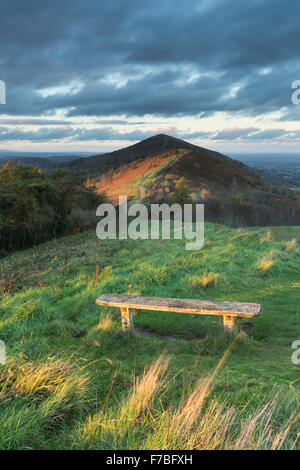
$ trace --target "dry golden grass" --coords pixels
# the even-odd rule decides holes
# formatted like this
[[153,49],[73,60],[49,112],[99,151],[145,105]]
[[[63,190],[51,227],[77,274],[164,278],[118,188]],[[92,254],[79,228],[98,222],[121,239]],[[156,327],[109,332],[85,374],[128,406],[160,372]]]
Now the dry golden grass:
[[257,264],[257,269],[263,271],[261,272],[266,272],[273,266],[274,262],[274,261],[265,257],[263,257]]
[[88,381],[87,376],[79,374],[79,370],[67,362],[50,360],[47,364],[35,365],[29,362],[23,365],[19,365],[11,366],[8,370],[4,370],[0,376],[0,399],[13,396],[23,396],[31,397],[35,399],[43,399],[52,396],[56,394],[61,396],[65,394],[67,396],[73,389],[74,394],[82,395],[86,392]]
[[291,240],[286,242],[286,251],[289,253],[295,250],[295,249],[297,245],[297,241],[295,238]]
[[150,411],[154,398],[158,391],[164,387],[165,383],[161,380],[167,369],[169,361],[169,359],[161,356],[153,363],[147,371],[145,370],[141,378],[136,378],[131,395],[126,401],[120,411],[120,417],[121,421],[127,421],[129,420],[134,421],[140,418],[143,413]]
[[216,286],[218,284],[220,276],[218,273],[205,271],[201,276],[192,276],[190,277],[188,282],[190,287],[192,288],[196,288],[200,286],[207,288],[212,286]]
[[97,330],[106,331],[110,330],[112,325],[112,319],[110,314],[102,314],[100,317],[97,327]]
[[[114,445],[119,446],[118,441],[124,436],[134,432],[135,427],[146,418],[146,414],[151,412],[154,399],[158,392],[162,390],[166,384],[163,378],[169,363],[169,358],[161,356],[149,367],[147,371],[145,370],[141,378],[136,378],[131,393],[126,400],[118,406],[117,416],[116,419],[110,411],[104,413],[105,404],[101,411],[93,416],[89,415],[83,428],[80,432],[80,439],[84,441],[88,442],[88,446],[93,446],[100,440],[107,438],[112,439],[115,443]],[[114,377],[109,391],[111,391],[114,383],[115,377]]]
[[[102,448],[105,441],[110,448],[158,449],[162,450],[223,449],[242,450],[295,448],[300,436],[298,426],[300,415],[298,397],[286,398],[274,390],[271,398],[262,403],[253,411],[249,411],[250,406],[236,407],[228,404],[229,399],[218,400],[212,396],[214,379],[242,336],[240,333],[232,341],[212,374],[206,379],[200,380],[193,390],[175,407],[162,407],[158,395],[165,390],[167,383],[164,377],[169,362],[168,358],[160,357],[145,371],[140,379],[136,379],[131,392],[128,397],[113,410],[102,411],[94,416],[89,416],[83,428],[77,432],[78,446],[86,448]],[[161,406],[157,406],[156,398]],[[277,419],[281,415],[281,422]]]
[[[274,450],[284,448],[288,445],[291,449],[295,447],[300,435],[295,433],[300,416],[300,412],[296,408],[288,414],[284,424],[279,425],[276,413],[278,405],[283,399],[279,392],[274,392],[272,399],[262,404],[253,412],[245,416],[246,405],[243,409],[238,409],[232,406],[228,406],[225,399],[221,402],[215,399],[208,400],[213,388],[213,381],[216,375],[223,365],[238,341],[241,335],[234,338],[215,370],[208,379],[200,381],[195,388],[176,410],[164,412],[161,417],[159,425],[147,442],[145,448],[156,449],[180,449],[187,450],[196,449],[201,450],[206,449],[231,449],[235,450],[256,449],[270,449]],[[289,436],[292,430],[294,437]]]
[[98,274],[98,280],[100,281],[110,277],[112,273],[112,267],[109,265],[103,268],[100,274],[99,276]]
[[261,244],[265,242],[268,242],[269,243],[273,241],[272,233],[269,231],[265,233],[259,237],[259,243]]

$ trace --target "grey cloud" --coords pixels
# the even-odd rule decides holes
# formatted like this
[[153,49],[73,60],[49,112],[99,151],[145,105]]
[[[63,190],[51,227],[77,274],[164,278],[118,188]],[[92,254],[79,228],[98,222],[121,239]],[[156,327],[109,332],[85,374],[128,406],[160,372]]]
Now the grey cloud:
[[68,125],[73,123],[71,121],[63,120],[51,120],[47,119],[25,118],[20,118],[12,119],[10,118],[6,119],[1,119],[0,117],[0,125],[20,125],[24,126],[28,125],[32,126],[33,125]]
[[[158,131],[156,130],[144,131],[120,132],[111,127],[105,127],[89,129],[66,126],[46,128],[42,127],[35,131],[25,131],[19,128],[13,129],[5,127],[0,127],[0,141],[15,141],[13,140],[39,142],[54,141],[58,142],[61,141],[69,142],[80,141],[97,141],[101,142],[106,141],[138,141],[155,135]],[[208,131],[198,131],[194,132],[173,128],[172,135],[181,139],[194,140],[200,139],[207,140],[216,141],[220,140],[225,141],[233,141],[239,139],[240,142],[254,141],[273,140],[279,139],[282,137],[293,139],[299,138],[299,132],[288,132],[283,129],[269,129],[263,130],[256,128],[225,129],[214,134]]]
[[266,130],[263,130],[254,134],[243,137],[248,140],[259,141],[266,140],[275,140],[284,136],[288,137],[292,135],[292,134],[283,129],[270,129]]
[[[300,77],[299,49],[300,33],[298,22],[300,15],[300,3],[293,0],[253,0],[247,3],[236,0],[209,1],[189,0],[152,0],[148,3],[137,0],[54,0],[42,3],[38,0],[2,0],[0,23],[0,78],[7,83],[7,105],[1,111],[13,116],[54,117],[56,110],[65,111],[68,116],[116,116],[115,122],[109,119],[98,124],[125,124],[123,116],[179,116],[190,115],[207,116],[220,111],[248,115],[258,115],[282,109],[290,104],[291,82]],[[37,90],[71,84],[72,80],[81,83],[83,87],[76,92],[57,93],[46,97],[40,95]],[[115,81],[117,76],[128,81],[120,85]],[[272,70],[268,75],[261,72],[268,67]],[[232,93],[232,86],[241,87]]]
[[74,134],[73,140],[80,141],[93,141],[91,140],[100,141],[117,140],[132,141],[136,141],[144,139],[154,134],[154,132],[133,131],[128,133],[123,133],[115,131],[111,128],[100,128],[98,129],[77,129]]
[[[93,140],[104,141],[108,140],[131,141],[136,141],[148,138],[156,134],[159,131],[144,131],[122,132],[118,132],[111,128],[102,128],[98,129],[77,129],[74,133],[73,140],[82,140],[86,141]],[[172,131],[172,135],[179,138],[184,139],[188,139],[209,138],[212,134],[209,132],[187,132],[173,127]]]
[[13,141],[17,140],[24,141],[45,142],[50,141],[59,141],[68,137],[72,136],[74,132],[71,128],[42,128],[35,131],[24,131],[20,129],[9,130],[11,129],[0,127],[0,141]]
[[243,128],[229,129],[225,129],[212,136],[212,140],[234,141],[238,139],[245,142],[250,141],[262,141],[267,139],[270,140],[274,140],[278,139],[282,137],[291,137],[295,134],[293,132],[289,132],[284,129],[267,129],[263,130],[258,128]]
[[252,134],[260,129],[252,127],[254,128],[245,128],[227,129],[217,132],[218,133],[213,136],[213,140],[235,140],[237,139],[246,137]]

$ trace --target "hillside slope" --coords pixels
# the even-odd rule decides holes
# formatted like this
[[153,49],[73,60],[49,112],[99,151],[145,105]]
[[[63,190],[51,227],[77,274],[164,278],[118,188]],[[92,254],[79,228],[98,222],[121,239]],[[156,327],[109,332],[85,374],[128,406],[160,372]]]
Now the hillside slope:
[[211,196],[217,192],[222,191],[228,192],[231,191],[240,192],[264,190],[268,190],[269,184],[245,166],[236,161],[229,158],[223,158],[218,154],[213,155],[204,149],[202,150],[190,150],[177,154],[176,158],[170,160],[170,164],[166,167],[147,185],[148,189],[148,195],[154,200],[164,199],[171,202],[174,197],[174,192],[176,185],[180,178],[184,178],[188,186],[193,201],[204,202]]
[[77,159],[77,160],[69,163],[68,167],[74,171],[79,171],[90,176],[98,176],[113,168],[115,169],[121,166],[139,159],[164,153],[168,151],[179,149],[194,150],[202,151],[210,155],[219,157],[223,159],[229,159],[229,158],[217,152],[211,151],[182,140],[164,134],[160,134],[155,136],[148,138],[128,147],[108,153],[100,155],[96,155],[86,158]]
[[[255,172],[240,162],[232,159],[220,153],[212,151],[166,135],[161,134],[142,141],[129,147],[104,155],[79,160],[71,163],[72,169],[87,172],[94,177],[99,192],[103,191],[114,200],[119,195],[126,195],[132,197],[138,197],[137,184],[143,180],[144,185],[151,183],[157,193],[156,197],[152,192],[155,199],[162,191],[168,187],[164,180],[168,173],[168,170],[172,172],[173,178],[169,175],[168,179],[170,184],[172,179],[176,182],[182,176],[186,178],[192,191],[200,191],[204,189],[210,192],[214,190],[227,189],[234,185],[238,190],[245,190],[249,188],[264,186],[263,180],[257,176]],[[148,171],[151,169],[162,170],[158,172]],[[166,165],[168,159],[169,163],[165,171],[163,169]],[[163,195],[168,198],[167,194]]]
[[130,163],[117,168],[115,171],[110,170],[99,178],[96,178],[92,181],[96,184],[96,189],[99,194],[105,193],[113,203],[118,203],[118,196],[126,195],[129,199],[136,198],[144,199],[146,196],[145,182],[150,179],[155,179],[155,175],[185,150],[173,150],[158,155],[141,158]]
[[[63,238],[9,256],[2,261],[0,337],[7,344],[7,365],[0,368],[0,449],[104,449],[235,448],[271,448],[272,442],[283,443],[284,448],[299,447],[299,422],[294,421],[299,411],[299,368],[291,362],[293,340],[297,340],[300,329],[299,302],[299,273],[300,251],[296,239],[300,242],[300,227],[268,229],[239,230],[205,224],[205,247],[199,252],[186,252],[184,240],[97,240],[94,231]],[[162,441],[178,407],[214,370],[227,348],[222,325],[217,317],[144,311],[134,312],[134,324],[145,333],[132,336],[122,334],[119,309],[98,307],[94,302],[99,295],[109,292],[169,297],[256,302],[263,304],[263,315],[253,320],[237,319],[236,326],[239,339],[226,362],[218,371],[211,396],[207,397],[204,408],[210,410],[205,431],[197,432],[196,423],[189,430],[187,443],[172,447],[172,442]],[[157,383],[158,389],[141,401],[146,407],[139,410],[133,425],[129,405],[135,403],[132,388],[133,376],[141,376],[162,354],[170,358],[166,381],[160,379],[147,381],[147,387]],[[189,409],[198,410],[203,426],[205,422],[197,393]],[[255,409],[271,401],[255,422],[252,415]],[[222,423],[232,421],[231,406],[236,410],[233,429],[223,427]],[[292,424],[287,433],[276,441],[276,433]],[[191,444],[191,436],[204,439]],[[240,438],[241,428],[246,440]],[[96,265],[100,271],[96,277]]]
[[[90,163],[82,162],[93,174],[97,192],[104,192],[113,203],[118,203],[118,196],[126,196],[131,199],[143,199],[147,198],[148,202],[164,202],[172,203],[178,201],[178,193],[177,186],[182,179],[186,188],[187,196],[184,202],[204,203],[206,211],[206,220],[237,226],[250,225],[300,225],[300,198],[298,193],[287,188],[276,186],[265,180],[254,171],[242,163],[219,153],[192,145],[183,141],[166,136],[159,135],[141,142],[135,145],[105,156],[105,161],[110,162],[111,168],[103,174],[104,168],[97,170],[97,166],[101,163],[102,156],[87,159]],[[162,149],[171,146],[176,148],[161,153]],[[95,163],[95,167],[91,170],[91,163]],[[131,162],[121,164],[125,160]]]

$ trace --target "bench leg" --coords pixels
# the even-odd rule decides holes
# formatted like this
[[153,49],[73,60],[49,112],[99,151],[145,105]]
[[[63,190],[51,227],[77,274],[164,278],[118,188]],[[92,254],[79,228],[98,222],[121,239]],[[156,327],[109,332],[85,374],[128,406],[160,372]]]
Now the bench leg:
[[230,336],[233,334],[234,328],[234,317],[232,316],[224,315],[223,317],[223,321],[224,329],[226,336]]
[[133,319],[131,309],[127,308],[121,308],[120,311],[121,309],[122,328],[124,332],[133,331],[134,331]]

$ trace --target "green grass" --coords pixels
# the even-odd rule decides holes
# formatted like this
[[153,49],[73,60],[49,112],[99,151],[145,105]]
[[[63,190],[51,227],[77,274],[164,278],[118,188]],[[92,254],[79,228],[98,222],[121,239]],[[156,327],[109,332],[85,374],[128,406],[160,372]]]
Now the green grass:
[[[99,241],[93,231],[59,239],[9,256],[1,260],[0,278],[0,337],[7,345],[7,366],[0,366],[0,448],[46,448],[145,448],[157,445],[163,448],[202,448],[233,448],[241,435],[239,410],[248,419],[263,402],[277,396],[278,400],[271,410],[276,433],[287,422],[291,412],[299,412],[299,367],[291,364],[292,342],[300,338],[300,275],[299,227],[277,227],[265,229],[233,229],[206,224],[204,249],[197,251],[185,251],[185,240]],[[211,442],[171,439],[166,443],[162,437],[168,421],[179,415],[184,398],[213,372],[227,348],[220,319],[215,317],[140,311],[134,312],[135,326],[156,333],[152,336],[122,334],[119,310],[95,305],[96,297],[107,292],[173,297],[256,302],[263,304],[263,316],[252,320],[238,319],[236,329],[239,339],[227,360],[214,377],[213,389],[207,399],[201,423],[211,423],[214,402],[219,404],[220,419],[233,408],[229,441],[214,437]],[[134,402],[131,394],[134,381],[162,355],[169,357],[165,385],[156,397],[157,382],[138,415],[131,418],[136,424],[134,432],[124,417]],[[260,443],[255,431],[252,441],[245,446],[268,447],[266,441]],[[284,442],[283,447],[292,446],[298,430],[291,427],[292,436]],[[198,433],[194,419],[192,427],[194,437]],[[96,265],[100,267],[96,286]],[[115,430],[116,421],[123,432]],[[164,335],[179,339],[165,339]],[[299,241],[288,244],[293,238]]]

